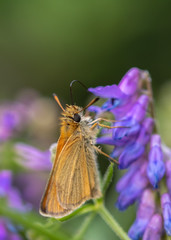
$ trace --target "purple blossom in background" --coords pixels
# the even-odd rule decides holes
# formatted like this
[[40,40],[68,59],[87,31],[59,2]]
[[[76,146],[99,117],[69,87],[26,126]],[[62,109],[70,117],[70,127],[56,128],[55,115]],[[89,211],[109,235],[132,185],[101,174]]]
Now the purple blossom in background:
[[164,193],[166,194],[163,194],[161,199],[161,203],[163,214],[164,223],[164,227],[168,235],[171,236],[171,201],[170,197],[168,193]]
[[146,228],[145,232],[143,236],[143,240],[160,240],[162,235],[163,227],[162,229],[163,223],[162,216],[159,214],[154,214],[150,220]]
[[154,196],[151,190],[147,189],[142,193],[140,200],[137,213],[136,219],[129,231],[128,234],[131,239],[136,240],[140,238],[143,234],[149,222],[155,211],[155,203]]
[[[12,138],[22,131],[29,123],[29,109],[31,105],[31,104],[35,98],[30,96],[32,96],[31,92],[34,90],[30,90],[29,93],[29,101],[24,101],[24,98],[20,99],[16,99],[15,101],[11,102],[2,102],[0,106],[0,142],[4,142]],[[25,96],[25,100],[26,99],[28,98],[28,92]]]
[[0,142],[5,141],[12,137],[17,127],[18,126],[20,121],[18,113],[14,110],[13,110],[8,107],[1,107],[0,110]]
[[41,97],[37,92],[32,89],[22,91],[18,97],[14,101],[8,102],[10,101],[5,101],[0,103],[0,143],[5,142],[11,139],[13,139],[26,133],[34,139],[39,139],[39,143],[41,142],[50,144],[50,143],[53,138],[55,132],[56,126],[56,106],[53,100],[51,100]]
[[21,195],[18,190],[19,189],[14,188],[12,184],[12,172],[9,170],[1,170],[0,173],[0,198],[4,198],[4,196],[7,200],[7,204],[8,202],[9,207],[16,209],[20,211],[27,211],[29,210],[31,206],[29,204],[24,205],[23,201],[21,197]]
[[[118,85],[114,85],[102,87],[90,88],[89,91],[97,96],[107,99],[101,108],[93,106],[88,110],[97,113],[96,118],[103,115],[104,111],[110,111],[118,122],[114,123],[114,126],[122,126],[124,127],[111,129],[107,135],[105,131],[101,131],[101,135],[97,140],[97,144],[107,144],[115,146],[110,156],[118,159],[120,169],[127,169],[127,172],[121,178],[116,185],[116,189],[119,194],[116,205],[119,210],[124,210],[136,201],[138,204],[138,209],[136,219],[129,231],[129,235],[131,239],[137,240],[141,238],[144,240],[157,240],[161,239],[164,228],[167,235],[171,236],[171,203],[169,193],[171,197],[171,150],[162,143],[160,136],[156,133],[156,129],[152,101],[151,83],[151,79],[147,71],[141,70],[137,68],[132,68],[127,72]],[[169,192],[162,196],[160,184],[165,185],[165,191]],[[161,208],[158,204],[158,198],[161,198]]]
[[147,170],[148,177],[151,183],[154,187],[158,187],[158,183],[163,177],[165,173],[165,165],[163,161],[163,153],[161,147],[161,143],[160,136],[158,135],[153,135],[151,139],[151,145],[149,155],[149,160]]
[[51,159],[50,161],[51,155],[51,154],[49,150],[45,151],[41,151],[36,148],[26,144],[22,143],[17,143],[14,145],[14,149],[16,154],[16,161],[23,166],[28,169],[36,170],[41,171],[46,170],[50,170],[52,166]]
[[[7,202],[7,206],[21,212],[27,212],[31,209],[31,205],[27,203],[28,204],[24,204],[20,193],[17,188],[14,188],[12,184],[13,176],[12,177],[12,172],[9,170],[3,170],[1,171],[0,172],[0,198],[5,198]],[[15,227],[9,222],[9,220],[2,218],[0,218],[0,239],[3,240],[21,240],[20,236],[17,234],[17,230],[15,231],[13,231]],[[13,226],[12,228],[8,226]]]
[[8,220],[1,218],[0,219],[0,239],[3,240],[21,240],[20,236],[16,233],[14,232],[9,231],[8,226],[10,224]]
[[46,183],[46,179],[48,178],[49,171],[51,170],[52,166],[52,162],[54,161],[56,154],[56,148],[57,144],[56,143],[52,144],[49,150],[43,151],[40,150],[34,147],[27,144],[21,143],[14,144],[15,157],[15,161],[27,170],[27,172],[23,174],[23,173],[18,174],[15,178],[15,182],[18,187],[22,193],[23,199],[27,202],[31,203],[34,208],[38,211],[40,202],[40,199]]

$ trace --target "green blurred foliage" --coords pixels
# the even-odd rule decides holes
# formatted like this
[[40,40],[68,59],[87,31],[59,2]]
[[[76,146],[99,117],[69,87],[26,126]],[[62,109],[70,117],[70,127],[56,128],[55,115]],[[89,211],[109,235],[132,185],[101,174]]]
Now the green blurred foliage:
[[[92,87],[103,85],[118,83],[121,78],[129,68],[135,66],[140,68],[149,70],[153,80],[153,86],[155,98],[157,98],[165,95],[165,90],[159,90],[163,83],[171,78],[170,62],[171,50],[171,1],[147,0],[141,1],[133,0],[129,1],[123,0],[97,0],[90,1],[66,0],[61,1],[57,0],[32,0],[28,1],[10,0],[0,0],[0,81],[1,85],[0,92],[0,98],[13,98],[22,88],[33,88],[50,98],[54,91],[64,103],[70,103],[69,88],[70,82],[74,79],[80,80],[85,84]],[[129,208],[127,212],[121,213],[114,208],[114,203],[116,199],[116,193],[114,190],[114,186],[120,174],[115,170],[114,182],[111,186],[107,194],[107,205],[111,212],[126,230],[127,230],[135,217],[135,211],[134,207]],[[111,240],[115,239],[112,232],[99,217],[96,217],[90,227],[84,239],[101,240],[106,239]],[[90,95],[78,84],[75,84],[73,90],[77,104],[83,106]],[[163,121],[171,116],[168,112],[168,101],[164,97],[158,108],[159,120]],[[63,223],[64,228],[74,232],[80,224],[82,216],[74,220]],[[163,137],[168,135],[168,129],[164,123],[165,132],[167,132]],[[106,160],[105,166],[109,165]],[[171,141],[168,137],[166,141]],[[100,161],[100,166],[103,165]]]
[[[68,103],[70,101],[69,92],[69,83],[74,79],[80,80],[88,86],[93,86],[117,83],[126,71],[133,66],[149,70],[154,80],[154,86],[157,92],[158,86],[164,81],[170,78],[171,32],[171,14],[170,16],[171,3],[169,0],[159,1],[149,0],[139,1],[133,0],[129,1],[123,0],[118,1],[114,0],[74,1],[35,0],[30,1],[8,0],[0,0],[0,47],[1,51],[0,62],[0,76],[1,86],[0,95],[1,97],[13,95],[21,88],[32,87],[37,89],[49,96],[55,92]],[[87,93],[79,86],[74,86],[76,98],[78,103],[82,105]]]

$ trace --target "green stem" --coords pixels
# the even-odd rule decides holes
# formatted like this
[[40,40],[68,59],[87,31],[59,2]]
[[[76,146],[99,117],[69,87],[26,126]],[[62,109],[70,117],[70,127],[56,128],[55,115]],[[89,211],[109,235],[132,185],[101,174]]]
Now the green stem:
[[77,216],[85,214],[90,212],[94,212],[95,210],[95,206],[92,204],[86,204],[77,209],[69,215],[66,216],[59,219],[58,220],[62,222],[70,219],[74,217],[75,216]]
[[150,98],[150,103],[149,101],[150,109],[150,114],[152,118],[153,118],[155,122],[154,124],[154,128],[153,132],[156,133],[158,132],[158,129],[157,128],[155,115],[153,95],[152,85],[151,83],[152,81],[150,75],[148,71],[144,71],[144,78],[143,80],[145,81],[147,90],[148,92],[148,94]]
[[114,165],[115,164],[111,163],[108,168],[104,176],[102,186],[102,191],[104,196],[106,192],[106,191],[108,188],[110,183],[111,183],[113,175],[113,169]]
[[102,206],[100,207],[98,212],[99,214],[108,225],[118,237],[122,240],[130,240],[130,239],[126,233],[117,222],[111,215],[105,207],[104,205],[100,205]]
[[25,228],[29,230],[30,229],[35,230],[41,237],[41,235],[48,238],[46,239],[57,240],[67,240],[71,239],[64,233],[59,231],[55,233],[52,232],[47,229],[49,228],[45,228],[40,222],[31,220],[32,219],[28,216],[31,214],[25,214],[15,211],[12,209],[10,209],[2,204],[0,204],[0,215],[7,217],[9,219],[13,222],[17,224],[21,225]]
[[97,213],[92,213],[88,216],[87,216],[83,223],[81,227],[73,239],[75,240],[79,240],[82,239],[90,224],[94,218],[96,214]]

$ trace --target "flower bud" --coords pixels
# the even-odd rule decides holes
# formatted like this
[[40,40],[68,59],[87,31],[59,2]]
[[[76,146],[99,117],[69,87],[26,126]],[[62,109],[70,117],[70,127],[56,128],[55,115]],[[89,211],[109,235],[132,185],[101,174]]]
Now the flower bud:
[[161,203],[163,214],[164,223],[164,227],[167,233],[167,235],[171,236],[171,201],[170,197],[168,193],[166,193],[162,195],[161,199]]
[[163,220],[162,222],[162,216],[160,214],[156,214],[154,215],[153,215],[148,225],[147,226],[147,227],[143,236],[142,240],[160,240],[161,238],[163,228],[162,224]]
[[158,186],[159,181],[161,180],[165,173],[165,166],[163,160],[163,154],[160,143],[160,136],[156,134],[157,135],[153,135],[151,139],[151,148],[149,154],[149,161],[147,169],[147,174],[150,181],[153,186],[153,187],[157,188]]
[[143,234],[151,218],[154,213],[155,209],[155,201],[154,196],[151,190],[150,189],[146,189],[143,193],[140,201],[138,210],[136,219],[135,221],[129,230],[128,234],[130,238],[134,240],[138,240]]

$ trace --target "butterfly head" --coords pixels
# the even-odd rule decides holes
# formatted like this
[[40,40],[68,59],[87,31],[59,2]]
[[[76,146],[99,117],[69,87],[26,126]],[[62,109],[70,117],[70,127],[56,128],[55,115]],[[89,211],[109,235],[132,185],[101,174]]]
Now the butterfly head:
[[66,105],[65,113],[64,111],[62,114],[63,116],[69,119],[72,119],[75,123],[79,123],[81,120],[82,114],[81,110],[83,109],[75,105]]

